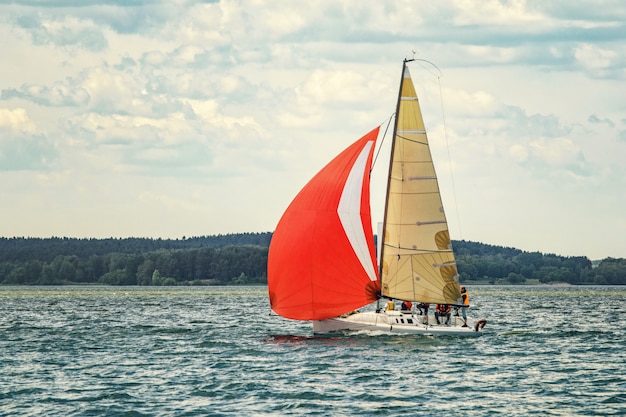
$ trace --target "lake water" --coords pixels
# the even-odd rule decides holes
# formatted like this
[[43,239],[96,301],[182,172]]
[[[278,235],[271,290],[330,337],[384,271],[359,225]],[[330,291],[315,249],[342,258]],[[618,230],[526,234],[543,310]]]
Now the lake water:
[[332,416],[561,416],[626,415],[626,287],[467,286],[474,306],[469,312],[472,319],[483,317],[489,319],[483,337],[472,339],[413,336],[362,336],[327,338],[312,338],[311,324],[291,321],[270,314],[265,287],[201,287],[173,288],[97,287],[0,287],[0,415],[65,416],[274,416],[307,415]]

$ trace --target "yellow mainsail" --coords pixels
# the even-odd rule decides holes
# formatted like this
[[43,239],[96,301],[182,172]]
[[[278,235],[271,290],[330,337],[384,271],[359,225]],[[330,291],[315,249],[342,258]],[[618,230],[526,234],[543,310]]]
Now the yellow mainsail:
[[388,184],[381,259],[381,287],[382,295],[390,298],[431,303],[460,304],[460,290],[457,271],[439,188],[417,95],[405,60],[397,108]]

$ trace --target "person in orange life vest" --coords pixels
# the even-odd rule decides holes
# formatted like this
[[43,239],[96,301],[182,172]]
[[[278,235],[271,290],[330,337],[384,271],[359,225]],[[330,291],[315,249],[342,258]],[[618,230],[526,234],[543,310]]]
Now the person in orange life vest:
[[439,317],[446,317],[446,319],[445,324],[448,325],[450,320],[450,313],[451,309],[450,305],[446,304],[437,304],[436,307],[435,316],[437,323],[437,324],[441,324]]
[[401,305],[401,311],[406,312],[410,312],[412,309],[412,303],[409,301],[403,301]]
[[463,305],[461,309],[462,316],[464,323],[462,327],[468,327],[467,322],[467,312],[469,305],[469,296],[464,285],[461,288],[461,293]]

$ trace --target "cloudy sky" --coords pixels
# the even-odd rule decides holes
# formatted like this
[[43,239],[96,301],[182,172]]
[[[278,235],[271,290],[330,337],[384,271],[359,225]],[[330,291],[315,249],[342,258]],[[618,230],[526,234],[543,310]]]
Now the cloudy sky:
[[[435,63],[415,62],[410,67],[420,97],[453,238],[570,256],[626,257],[626,3],[619,1],[467,1],[331,1],[57,0],[0,1],[0,236],[137,237],[173,238],[230,233],[272,231],[289,202],[312,175],[341,150],[379,124],[385,124],[394,110],[402,59],[414,57]],[[374,216],[382,215],[379,203],[373,204]]]

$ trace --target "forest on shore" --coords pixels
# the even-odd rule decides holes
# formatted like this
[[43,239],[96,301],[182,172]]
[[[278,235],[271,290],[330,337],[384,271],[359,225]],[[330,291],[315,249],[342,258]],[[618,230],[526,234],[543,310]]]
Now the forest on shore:
[[[234,285],[267,284],[267,255],[272,232],[191,237],[178,239],[124,238],[88,239],[62,237],[40,238],[16,237],[0,239],[0,285],[54,285],[77,284],[126,285]],[[461,282],[470,284],[474,282],[497,284],[505,283],[522,284],[527,282],[602,285],[626,285],[626,259],[607,258],[593,263],[586,257],[568,257],[461,240],[452,241]]]

